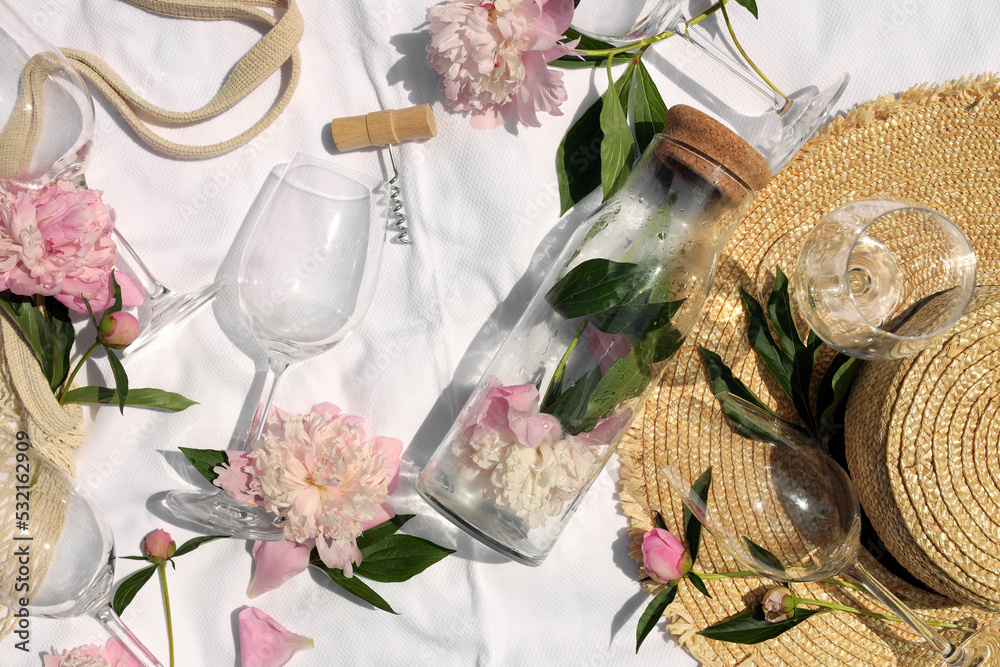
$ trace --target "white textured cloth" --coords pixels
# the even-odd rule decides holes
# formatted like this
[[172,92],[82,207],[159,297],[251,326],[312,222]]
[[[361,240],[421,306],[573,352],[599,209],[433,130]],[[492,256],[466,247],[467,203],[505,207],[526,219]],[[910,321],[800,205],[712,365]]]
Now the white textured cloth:
[[[583,217],[574,211],[560,224],[554,154],[569,125],[606,89],[603,69],[565,72],[568,100],[562,117],[541,116],[542,127],[475,131],[465,117],[445,110],[436,75],[425,64],[427,0],[299,0],[305,21],[300,88],[284,114],[262,135],[237,152],[202,162],[171,161],[146,150],[100,97],[96,97],[98,132],[87,181],[117,210],[120,229],[161,282],[183,292],[226,276],[231,286],[257,194],[273,169],[299,150],[385,178],[388,157],[377,149],[339,155],[325,133],[330,118],[430,102],[436,111],[439,137],[397,148],[403,192],[414,245],[387,245],[376,299],[361,329],[331,351],[290,369],[278,390],[277,404],[293,412],[327,400],[370,419],[377,432],[406,442],[397,511],[418,513],[406,531],[458,549],[457,553],[406,583],[372,585],[401,615],[393,616],[356,602],[314,574],[303,574],[251,602],[245,594],[252,563],[246,542],[215,541],[180,559],[168,574],[179,667],[238,665],[237,612],[255,605],[294,632],[314,638],[316,648],[296,655],[289,665],[658,665],[691,665],[695,661],[656,628],[635,656],[635,625],[649,598],[639,586],[616,496],[617,462],[612,458],[546,562],[536,569],[507,561],[453,527],[415,496],[412,482],[535,288],[569,227]],[[170,521],[159,507],[164,492],[197,482],[177,447],[226,448],[249,390],[263,382],[263,358],[239,314],[232,286],[175,338],[125,361],[132,386],[151,386],[180,392],[201,403],[178,415],[139,410],[86,409],[86,440],[77,455],[78,477],[108,516],[121,555],[138,555],[142,536],[162,526],[180,543],[197,533]],[[730,12],[746,49],[774,82],[793,90],[813,83],[822,86],[846,70],[853,78],[837,109],[924,82],[939,82],[995,69],[1000,21],[990,0],[949,5],[923,0],[897,2],[761,0],[759,22],[734,3]],[[166,109],[189,110],[211,99],[229,69],[260,36],[255,27],[235,22],[184,21],[156,16],[116,0],[12,0],[12,5],[57,45],[97,53],[143,96]],[[668,104],[683,102],[708,109],[715,71],[678,38],[654,46],[646,61]],[[107,640],[96,620],[32,620],[30,654],[15,650],[10,638],[0,646],[0,666],[40,665],[39,653]],[[211,144],[251,125],[269,106],[280,88],[276,78],[220,119],[163,134],[182,143]],[[159,585],[151,580],[124,614],[125,623],[165,662],[167,647]],[[89,383],[111,380],[103,359],[87,368]],[[137,562],[118,560],[119,579],[140,567]]]

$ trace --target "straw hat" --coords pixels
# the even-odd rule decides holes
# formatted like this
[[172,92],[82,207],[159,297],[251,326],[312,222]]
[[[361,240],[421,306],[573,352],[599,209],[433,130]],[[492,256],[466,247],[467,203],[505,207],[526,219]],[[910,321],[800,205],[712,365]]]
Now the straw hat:
[[[933,87],[922,86],[861,105],[814,137],[759,195],[722,253],[714,288],[695,332],[667,365],[662,381],[649,390],[645,407],[618,448],[621,464],[620,498],[629,522],[633,556],[641,565],[640,536],[653,526],[653,513],[659,510],[674,533],[681,535],[682,505],[657,467],[667,462],[691,481],[735,441],[712,394],[698,346],[714,350],[757,395],[787,418],[796,412],[749,347],[740,287],[766,302],[777,264],[790,273],[805,235],[827,212],[850,201],[878,196],[916,200],[940,211],[962,227],[977,253],[980,284],[1000,285],[1000,78],[986,76]],[[1000,408],[996,387],[1000,387],[1000,307],[982,290],[980,309],[969,313],[945,347],[908,360],[867,365],[855,383],[847,415],[848,462],[866,513],[895,558],[944,598],[908,584],[886,571],[865,551],[862,563],[927,619],[978,627],[1000,616],[979,607],[1000,608]],[[747,578],[705,581],[713,599],[704,597],[685,581],[667,612],[669,631],[703,663],[725,665],[940,665],[940,659],[906,625],[843,612],[818,614],[775,639],[751,646],[711,641],[694,633],[757,604],[771,581]],[[824,584],[797,584],[797,595],[886,613],[871,596]],[[722,553],[706,532],[695,569],[701,572],[726,572],[744,569]],[[714,468],[710,504],[740,494],[738,467]],[[965,636],[952,630],[945,634],[956,643]]]

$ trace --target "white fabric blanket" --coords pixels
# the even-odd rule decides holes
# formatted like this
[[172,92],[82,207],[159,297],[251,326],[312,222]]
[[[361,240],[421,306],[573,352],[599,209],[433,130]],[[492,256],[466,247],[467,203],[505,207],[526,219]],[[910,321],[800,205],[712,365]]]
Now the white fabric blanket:
[[[315,639],[315,649],[295,655],[290,665],[694,665],[658,625],[635,656],[635,626],[650,597],[641,590],[616,495],[617,459],[600,475],[547,561],[537,569],[516,564],[483,547],[435,513],[414,494],[413,481],[532,293],[570,226],[586,211],[573,211],[561,222],[554,157],[567,128],[608,86],[603,69],[564,73],[569,98],[560,117],[542,115],[542,128],[473,130],[466,117],[446,110],[436,76],[425,63],[427,0],[298,0],[306,22],[301,85],[290,106],[273,127],[244,148],[217,159],[196,163],[167,160],[143,148],[102,97],[96,97],[98,132],[88,180],[117,211],[120,229],[162,283],[188,291],[225,276],[231,286],[175,338],[125,362],[132,384],[182,392],[200,404],[178,415],[141,410],[86,410],[86,442],[78,453],[79,479],[109,517],[120,555],[137,555],[143,535],[164,526],[179,543],[198,533],[169,521],[158,506],[165,491],[198,483],[177,447],[226,448],[249,392],[263,382],[263,357],[238,312],[234,287],[239,255],[259,192],[275,169],[300,150],[385,179],[388,155],[376,149],[339,155],[325,132],[331,118],[429,102],[436,112],[439,137],[398,147],[402,187],[414,245],[387,245],[376,299],[360,330],[330,351],[290,369],[278,391],[277,404],[293,413],[327,400],[370,419],[377,433],[398,437],[406,444],[396,511],[417,513],[406,531],[456,548],[458,552],[405,584],[372,584],[400,613],[394,616],[358,603],[315,574],[303,574],[251,602],[245,594],[252,563],[248,544],[234,539],[212,543],[180,559],[168,574],[179,667],[238,665],[237,612],[248,605],[259,607],[290,630]],[[997,68],[999,19],[991,0],[958,3],[761,0],[759,22],[733,2],[731,13],[744,46],[773,81],[790,89],[829,82],[846,70],[853,78],[836,110],[925,82],[940,82]],[[12,4],[56,44],[100,54],[143,96],[166,109],[191,110],[210,100],[232,65],[260,37],[256,27],[234,22],[185,21],[154,16],[119,0],[12,0]],[[717,73],[678,39],[667,39],[646,58],[668,104],[684,102],[706,109]],[[15,650],[10,638],[0,646],[0,666],[40,665],[39,653],[106,641],[101,627],[90,619],[32,620],[30,654]],[[276,77],[221,119],[164,134],[184,143],[212,143],[252,124],[276,96]],[[165,662],[167,647],[159,585],[151,580],[124,614],[125,623]],[[89,383],[111,381],[104,359],[87,367]],[[119,580],[142,565],[119,559]]]

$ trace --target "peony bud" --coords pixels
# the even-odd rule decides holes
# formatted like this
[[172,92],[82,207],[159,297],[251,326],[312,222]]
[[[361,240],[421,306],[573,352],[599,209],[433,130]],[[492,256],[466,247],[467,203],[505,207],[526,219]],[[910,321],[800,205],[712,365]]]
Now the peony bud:
[[643,567],[653,580],[665,585],[672,584],[684,577],[690,570],[692,566],[692,560],[680,540],[667,530],[655,527],[644,535],[642,544],[643,562]]
[[133,343],[140,333],[140,326],[136,317],[126,312],[118,311],[104,316],[100,321],[98,329],[103,342],[115,349],[122,349]]
[[155,564],[160,564],[172,557],[176,550],[176,544],[168,533],[162,529],[159,529],[146,536],[143,542],[142,547],[143,552],[149,561]]
[[786,620],[791,612],[795,609],[797,602],[797,598],[788,587],[774,587],[767,591],[762,601],[762,606],[765,613],[765,619],[770,622],[775,623]]

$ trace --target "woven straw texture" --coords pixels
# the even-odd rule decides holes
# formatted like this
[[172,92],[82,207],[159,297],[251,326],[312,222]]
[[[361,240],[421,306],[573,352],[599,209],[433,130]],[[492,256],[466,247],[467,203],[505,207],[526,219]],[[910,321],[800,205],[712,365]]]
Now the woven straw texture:
[[[653,526],[653,512],[661,511],[669,529],[681,535],[682,506],[657,468],[668,462],[689,481],[723,458],[734,439],[711,392],[698,346],[714,350],[755,393],[788,418],[796,412],[748,345],[740,287],[764,302],[773,282],[775,265],[790,273],[805,235],[828,212],[855,199],[881,197],[915,200],[944,213],[963,229],[978,254],[980,284],[1000,284],[1000,247],[997,240],[1000,205],[995,194],[1000,172],[1000,81],[993,75],[932,87],[922,86],[863,104],[826,126],[761,192],[722,253],[713,291],[698,327],[667,367],[660,383],[649,390],[645,405],[618,449],[621,462],[620,498],[629,523],[633,557],[641,564],[641,535]],[[843,612],[819,614],[771,641],[752,646],[711,641],[694,633],[757,604],[771,581],[748,578],[706,581],[713,599],[704,598],[685,581],[667,612],[669,631],[703,663],[725,665],[939,665],[941,660],[907,626]],[[884,501],[898,497],[905,482],[910,484],[908,495],[934,499],[913,503],[909,516],[923,522],[945,503],[968,503],[972,509],[952,510],[946,525],[932,523],[909,539],[919,541],[943,530],[968,530],[991,511],[981,497],[997,495],[997,426],[985,418],[984,446],[962,451],[962,458],[979,460],[963,478],[958,475],[960,433],[951,433],[950,454],[929,456],[934,445],[922,441],[916,449],[916,435],[886,451],[866,471],[880,474],[897,493],[881,495]],[[892,576],[864,552],[862,562],[925,618],[978,628],[998,615],[919,590]],[[976,578],[996,566],[997,526],[981,524],[992,540],[992,560],[981,558],[949,592],[976,590],[981,604],[997,590],[996,576]],[[885,613],[885,609],[866,594],[822,584],[797,584],[796,594]],[[709,504],[738,500],[744,488],[734,466],[715,468]],[[705,533],[696,568],[699,572],[728,572],[743,569],[721,553],[711,536]],[[950,398],[956,429],[971,411],[996,412],[996,403],[984,385],[971,408],[958,387]],[[964,482],[945,485],[921,477],[931,460],[944,467],[944,473]],[[938,542],[936,552],[927,547],[922,552],[950,559],[954,554]],[[970,341],[965,346],[984,356],[991,343],[980,345]],[[928,387],[916,383],[907,391],[929,398]],[[991,378],[964,378],[962,382],[989,384]],[[965,638],[961,631],[944,633],[955,642]],[[851,467],[860,487],[868,478]],[[942,370],[943,383],[959,382]],[[866,513],[880,512],[878,507],[865,503]],[[951,539],[969,543],[977,540],[958,536]],[[651,594],[660,586],[646,584]],[[904,449],[908,462],[899,464]]]

